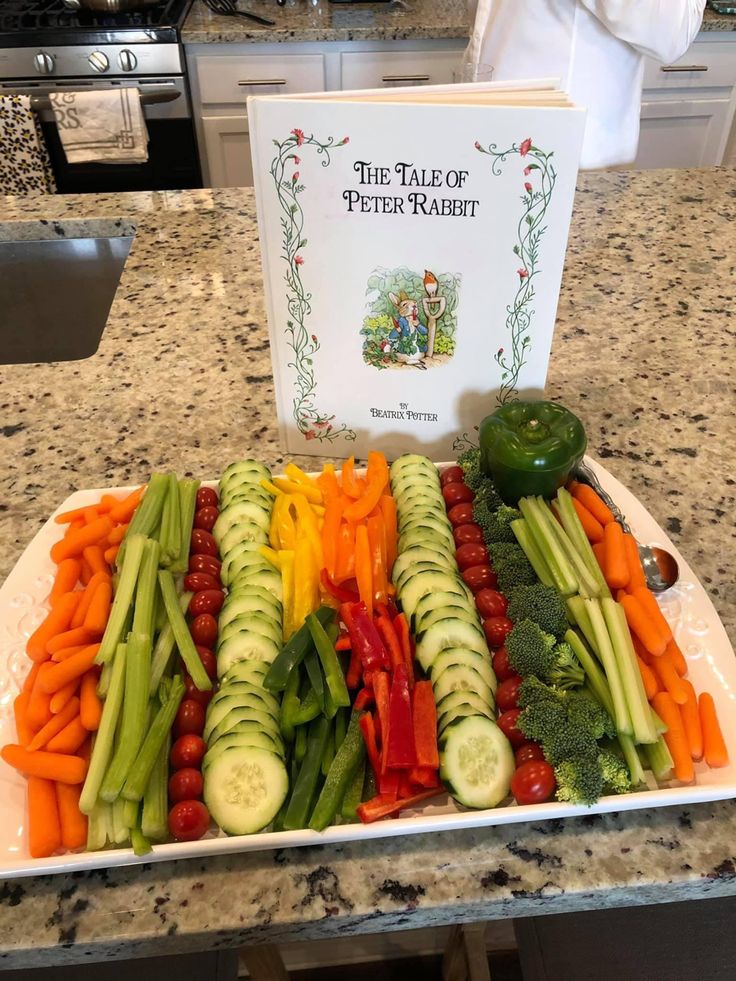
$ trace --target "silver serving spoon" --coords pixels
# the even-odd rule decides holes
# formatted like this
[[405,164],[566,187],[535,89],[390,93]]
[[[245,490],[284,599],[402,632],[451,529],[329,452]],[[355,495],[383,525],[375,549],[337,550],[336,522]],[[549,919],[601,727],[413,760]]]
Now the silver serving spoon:
[[[662,592],[668,589],[676,583],[679,577],[679,569],[676,559],[667,551],[655,546],[644,545],[636,541],[647,585],[654,592]],[[576,478],[590,485],[610,509],[626,533],[631,533],[631,529],[620,510],[612,498],[602,487],[596,475],[585,463],[581,462],[576,469]]]

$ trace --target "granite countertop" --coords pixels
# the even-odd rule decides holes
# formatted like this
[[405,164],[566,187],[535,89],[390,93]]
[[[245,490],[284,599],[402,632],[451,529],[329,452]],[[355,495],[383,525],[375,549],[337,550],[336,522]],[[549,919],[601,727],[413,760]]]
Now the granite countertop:
[[[276,22],[274,27],[264,27],[238,17],[225,17],[212,13],[200,0],[196,0],[183,27],[182,37],[185,44],[227,42],[367,41],[425,39],[468,39],[470,26],[467,0],[400,0],[390,3],[333,4],[326,0],[317,0],[313,5],[305,0],[298,0],[285,7],[278,6],[274,0],[239,0],[240,9],[261,15]],[[704,14],[702,31],[736,31],[736,16],[719,15],[708,8]]]
[[[16,967],[182,951],[271,940],[313,938],[485,919],[736,894],[736,802],[726,802],[352,844],[230,856],[0,883],[0,967]],[[0,235],[15,236],[23,221],[30,234],[70,235],[92,217],[137,233],[98,353],[82,363],[0,367],[3,465],[0,469],[0,576],[4,576],[50,511],[75,488],[140,482],[154,468],[212,476],[240,455],[253,454],[275,467],[283,461],[276,430],[252,191],[237,189],[0,200]],[[736,643],[736,577],[733,408],[736,403],[736,342],[732,306],[736,220],[736,171],[722,169],[589,174],[579,180],[547,390],[580,413],[589,434],[590,452],[638,494],[693,565]]]

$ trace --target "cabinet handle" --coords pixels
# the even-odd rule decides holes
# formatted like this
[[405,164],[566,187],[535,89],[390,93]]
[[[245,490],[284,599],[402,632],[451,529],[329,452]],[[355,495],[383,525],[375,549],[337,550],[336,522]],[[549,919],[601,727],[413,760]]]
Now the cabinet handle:
[[414,75],[386,75],[382,76],[382,80],[384,83],[393,82],[428,82],[430,79],[430,75],[420,74]]
[[286,84],[286,79],[275,78],[273,79],[251,79],[239,80],[237,84],[244,87],[249,86],[281,86]]
[[667,73],[688,72],[706,72],[709,70],[707,65],[670,65],[666,66],[661,66],[660,70]]

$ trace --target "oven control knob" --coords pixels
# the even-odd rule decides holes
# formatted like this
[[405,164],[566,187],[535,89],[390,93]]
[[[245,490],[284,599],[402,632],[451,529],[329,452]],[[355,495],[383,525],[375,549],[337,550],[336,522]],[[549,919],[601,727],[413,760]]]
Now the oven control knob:
[[98,73],[103,73],[107,71],[109,67],[109,59],[103,52],[96,51],[89,54],[88,62],[91,68]]
[[46,52],[40,51],[34,56],[34,63],[36,71],[40,74],[46,75],[51,74],[54,70],[54,58]]
[[131,50],[127,49],[123,49],[118,55],[118,59],[121,70],[125,72],[132,72],[137,66],[137,58]]

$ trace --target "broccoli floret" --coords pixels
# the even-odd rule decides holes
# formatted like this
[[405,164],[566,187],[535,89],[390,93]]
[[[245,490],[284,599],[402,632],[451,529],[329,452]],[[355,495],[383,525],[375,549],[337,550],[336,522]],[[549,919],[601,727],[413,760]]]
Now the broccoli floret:
[[569,627],[564,602],[556,590],[552,587],[537,583],[532,585],[518,586],[509,597],[508,617],[515,622],[527,618],[538,624],[543,631],[553,634],[557,638],[562,637]]
[[538,580],[537,575],[520,546],[509,542],[495,542],[490,544],[489,551],[495,571],[497,575],[499,588],[504,594],[508,595],[519,586],[535,584]]
[[531,676],[546,677],[549,671],[553,668],[555,661],[554,657],[555,637],[542,631],[538,625],[529,619],[523,619],[517,622],[506,638],[505,644],[509,662],[516,672],[524,678]]
[[463,469],[465,481],[468,486],[476,492],[488,479],[481,471],[480,458],[480,449],[477,447],[470,447],[459,456],[456,463]]
[[491,479],[482,475],[481,480],[475,489],[476,493],[476,500],[484,502],[491,511],[495,511],[504,506],[503,500],[498,493]]
[[616,733],[615,725],[611,717],[604,707],[585,690],[579,691],[566,692],[566,702],[568,709],[568,713],[572,723],[588,732],[596,741],[606,737],[612,738]]
[[601,770],[605,792],[618,794],[628,792],[631,788],[631,778],[626,762],[613,752],[603,749],[599,756],[599,763]]
[[583,804],[590,806],[598,801],[604,790],[603,778],[597,757],[591,759],[566,760],[555,767],[555,776],[557,783],[556,795],[558,800],[576,804]]
[[553,666],[543,678],[547,681],[562,689],[577,688],[583,685],[585,678],[585,674],[572,648],[565,640],[556,645],[553,652],[555,659]]
[[479,495],[473,504],[474,520],[481,527],[486,545],[496,542],[515,542],[516,538],[511,527],[511,522],[521,517],[519,510],[502,505],[496,509],[492,508],[484,497]]

